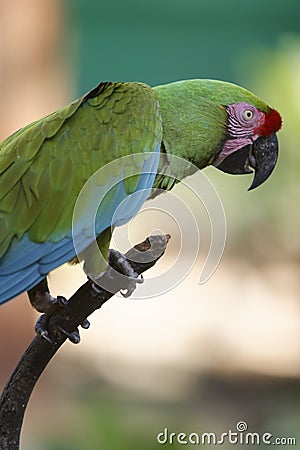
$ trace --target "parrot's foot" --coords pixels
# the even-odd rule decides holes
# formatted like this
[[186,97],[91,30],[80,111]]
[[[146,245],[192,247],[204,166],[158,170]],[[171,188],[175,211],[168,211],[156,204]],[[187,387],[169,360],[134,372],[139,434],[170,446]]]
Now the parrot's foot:
[[[51,315],[46,314],[42,314],[37,321],[35,326],[35,330],[36,334],[52,344],[53,342],[51,338],[49,337],[49,333],[47,329],[48,327],[49,320],[51,316]],[[67,336],[67,337],[72,343],[77,344],[80,342],[80,337],[79,330],[77,329],[72,332],[69,332],[62,328],[61,326],[57,325],[57,328]],[[86,319],[81,323],[81,327],[85,329],[88,329],[90,325],[90,322]]]
[[38,312],[48,314],[52,314],[56,312],[61,308],[65,307],[67,303],[67,299],[62,296],[52,297],[48,291],[40,291],[36,290],[33,295],[30,296],[30,300],[32,305]]
[[[120,292],[123,297],[126,298],[130,297],[135,290],[137,284],[142,284],[144,281],[144,279],[142,275],[141,274],[141,278],[132,278],[127,277],[128,279],[128,284],[126,288],[121,290]],[[138,277],[138,273],[137,276]]]
[[[32,305],[39,313],[45,313],[36,321],[35,330],[36,334],[40,336],[49,342],[53,343],[49,335],[48,328],[49,319],[54,314],[58,313],[62,308],[66,308],[68,302],[66,298],[62,296],[53,297],[51,296],[46,278],[40,281],[35,287],[28,291],[29,298]],[[61,327],[57,326],[68,338],[73,343],[80,343],[80,338],[78,328],[73,332],[68,332]],[[90,324],[86,318],[81,325],[85,329],[89,328]]]
[[[114,249],[109,249],[108,265],[104,273],[100,277],[105,275],[107,277],[112,280],[116,279],[116,271],[120,273],[125,278],[124,283],[126,286],[120,290],[122,296],[127,298],[133,293],[136,288],[136,284],[141,284],[144,282],[143,275],[139,279],[139,274],[134,270],[130,263],[124,255],[118,251]],[[93,287],[96,292],[98,292],[97,284],[93,284]],[[101,286],[101,283],[98,284]]]

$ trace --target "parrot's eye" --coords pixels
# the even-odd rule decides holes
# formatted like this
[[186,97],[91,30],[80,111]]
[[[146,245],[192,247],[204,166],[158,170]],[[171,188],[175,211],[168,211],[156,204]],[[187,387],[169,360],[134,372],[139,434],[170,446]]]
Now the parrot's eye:
[[248,109],[246,109],[243,114],[244,119],[247,121],[251,120],[252,119],[254,114],[252,110]]

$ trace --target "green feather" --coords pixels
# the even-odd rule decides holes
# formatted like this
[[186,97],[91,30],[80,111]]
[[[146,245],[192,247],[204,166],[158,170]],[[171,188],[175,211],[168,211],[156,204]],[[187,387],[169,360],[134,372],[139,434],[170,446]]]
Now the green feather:
[[[195,79],[181,81],[165,85],[158,86],[153,88],[159,102],[163,125],[163,141],[166,152],[187,159],[201,169],[212,163],[221,151],[227,135],[227,114],[225,110],[225,105],[241,102],[249,103],[267,113],[269,108],[266,104],[253,94],[242,87],[226,82],[215,80]],[[181,164],[180,168],[173,165],[166,167],[163,160],[159,169],[165,172],[164,176],[157,177],[154,187],[161,187],[165,186],[172,187],[174,183],[173,179],[163,180],[167,175],[175,175],[178,180],[189,174]]]
[[[166,152],[186,159],[192,162],[201,169],[206,166],[217,156],[221,149],[226,136],[227,114],[222,104],[217,104],[202,96],[203,92],[201,84],[187,83],[175,83],[154,88],[157,97],[159,101],[163,125],[163,140]],[[176,172],[176,166],[173,170]]]
[[[95,171],[117,158],[131,154],[154,150],[161,141],[162,129],[158,103],[151,88],[141,83],[101,83],[97,88],[69,105],[19,130],[0,144],[0,172],[1,176],[0,195],[0,211],[1,225],[0,258],[14,237],[20,238],[26,232],[33,242],[51,241],[56,242],[70,232],[72,225],[72,216],[76,199],[84,184]],[[109,169],[97,182],[103,186],[111,176],[120,175],[113,172],[117,169]],[[132,192],[137,184],[139,177],[130,177],[126,182],[127,192]],[[124,174],[131,176],[134,165],[128,161],[124,168]],[[146,156],[140,158],[135,168],[140,172],[145,160]]]
[[[166,163],[168,154],[177,155],[193,163],[200,169],[212,163],[220,152],[227,136],[227,120],[226,105],[239,102],[247,102],[268,113],[269,107],[249,91],[230,83],[211,80],[187,80],[153,88],[141,83],[106,82],[100,84],[89,93],[67,106],[17,131],[0,144],[0,258],[13,240],[27,233],[33,242],[58,241],[71,231],[73,210],[78,195],[86,182],[96,171],[117,158],[128,155],[135,155],[118,168],[111,166],[94,179],[96,184],[105,185],[109,178],[118,176],[120,169],[126,178],[124,187],[128,193],[134,192],[139,181],[139,173],[147,157],[144,153],[155,149],[161,143],[163,150],[160,163],[161,174],[156,177],[154,186],[169,189],[175,184],[174,177],[178,180],[191,173],[191,168]],[[103,247],[108,248],[107,239],[103,237]],[[109,195],[105,200],[108,209],[110,209]]]

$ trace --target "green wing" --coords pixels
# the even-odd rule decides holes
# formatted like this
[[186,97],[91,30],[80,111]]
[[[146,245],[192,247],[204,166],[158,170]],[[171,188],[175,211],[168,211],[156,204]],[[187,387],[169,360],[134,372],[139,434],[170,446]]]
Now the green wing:
[[[73,208],[77,197],[84,184],[93,173],[112,160],[128,154],[154,151],[161,141],[162,129],[158,102],[155,98],[151,88],[141,83],[118,83],[109,82],[103,83],[83,97],[56,112],[21,129],[5,140],[0,147],[0,257],[4,254],[15,236],[18,240],[26,233],[31,241],[41,243],[48,241],[57,242],[70,232]],[[126,189],[129,193],[133,192],[138,182],[139,176],[129,176],[140,170],[145,159],[138,158],[123,168],[125,177],[130,177],[126,182]],[[107,178],[100,181],[104,184],[111,174],[107,173]]]

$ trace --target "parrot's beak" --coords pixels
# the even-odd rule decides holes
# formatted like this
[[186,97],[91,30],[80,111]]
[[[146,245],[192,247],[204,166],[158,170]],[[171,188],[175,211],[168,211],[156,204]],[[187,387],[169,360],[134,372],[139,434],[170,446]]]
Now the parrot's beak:
[[276,164],[278,156],[278,140],[276,134],[274,133],[267,138],[261,137],[256,140],[253,144],[246,146],[230,155],[226,158],[216,167],[224,172],[231,174],[247,174],[252,173],[254,168],[255,175],[252,183],[248,190],[252,190],[262,184],[271,174]]

